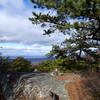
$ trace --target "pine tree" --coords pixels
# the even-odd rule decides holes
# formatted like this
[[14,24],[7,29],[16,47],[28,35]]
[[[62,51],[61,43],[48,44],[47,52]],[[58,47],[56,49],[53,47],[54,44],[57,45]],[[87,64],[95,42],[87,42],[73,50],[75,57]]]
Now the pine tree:
[[[39,24],[43,27],[47,26],[50,28],[45,30],[44,31],[44,35],[49,35],[55,32],[56,31],[58,31],[66,36],[66,34],[68,34],[70,38],[67,38],[63,43],[62,41],[61,45],[54,45],[49,55],[54,56],[52,55],[56,55],[57,58],[61,57],[62,58],[69,56],[71,57],[80,58],[82,57],[82,53],[89,55],[90,55],[94,58],[99,58],[99,57],[96,52],[99,50],[100,46],[100,1],[98,0],[30,0],[33,2],[34,6],[34,8],[43,9],[47,9],[48,13],[46,14],[33,12],[33,16],[32,18],[28,18],[32,21],[33,24]],[[52,12],[52,10],[55,14],[54,16],[51,12]],[[93,50],[90,48],[96,48],[96,50],[93,49]]]

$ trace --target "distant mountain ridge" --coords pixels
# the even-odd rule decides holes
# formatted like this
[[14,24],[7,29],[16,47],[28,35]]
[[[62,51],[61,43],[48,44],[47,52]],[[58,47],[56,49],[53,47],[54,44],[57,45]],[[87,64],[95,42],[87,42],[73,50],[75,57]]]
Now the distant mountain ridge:
[[[38,57],[26,56],[28,57],[23,57],[32,63],[39,63],[43,61],[50,60],[54,60],[56,58],[50,57],[51,58],[47,57],[43,57],[43,56]],[[11,56],[13,57],[9,57],[10,61],[11,61],[16,58],[18,57],[14,56]]]

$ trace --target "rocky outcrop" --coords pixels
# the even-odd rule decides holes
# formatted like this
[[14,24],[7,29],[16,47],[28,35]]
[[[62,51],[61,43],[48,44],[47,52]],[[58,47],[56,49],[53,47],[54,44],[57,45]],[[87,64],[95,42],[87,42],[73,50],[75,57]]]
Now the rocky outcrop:
[[[3,95],[5,99],[5,100],[67,100],[68,96],[67,98],[67,93],[64,87],[64,82],[55,80],[54,79],[50,74],[46,73],[40,73],[36,72],[28,73],[9,72],[0,72],[0,80],[1,90]],[[0,99],[0,100],[4,100],[4,99]]]
[[2,93],[0,93],[0,100],[5,100],[4,95],[3,97]]

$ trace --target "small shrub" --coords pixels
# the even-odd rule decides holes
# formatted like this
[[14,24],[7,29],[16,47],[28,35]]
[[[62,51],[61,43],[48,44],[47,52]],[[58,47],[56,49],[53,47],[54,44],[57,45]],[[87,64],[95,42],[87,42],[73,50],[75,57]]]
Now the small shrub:
[[0,55],[0,71],[4,71],[9,69],[11,67],[10,64],[9,57],[1,57]]
[[29,61],[22,57],[17,57],[15,60],[14,58],[11,62],[10,59],[7,57],[8,58],[4,57],[0,57],[0,71],[15,71],[24,72],[28,72],[33,70],[31,63]]
[[24,58],[22,57],[18,57],[12,61],[11,66],[12,66],[11,69],[12,70],[23,72],[27,72],[32,70],[32,67],[30,62]]
[[36,67],[39,71],[46,72],[50,72],[57,68],[59,71],[64,72],[84,72],[89,71],[87,70],[91,68],[91,64],[84,60],[77,60],[69,58],[64,58],[66,59],[61,59],[51,60],[45,61],[40,64],[37,66]]

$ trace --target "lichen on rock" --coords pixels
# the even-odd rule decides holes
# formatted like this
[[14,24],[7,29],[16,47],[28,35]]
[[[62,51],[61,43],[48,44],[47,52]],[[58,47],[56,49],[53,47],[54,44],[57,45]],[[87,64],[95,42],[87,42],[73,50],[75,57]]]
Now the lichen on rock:
[[64,83],[53,79],[54,78],[49,75],[51,74],[46,73],[34,72],[30,73],[26,73],[10,72],[0,72],[0,84],[2,87],[2,93],[4,96],[6,100],[66,100],[67,96],[66,94],[66,90],[64,88]]

